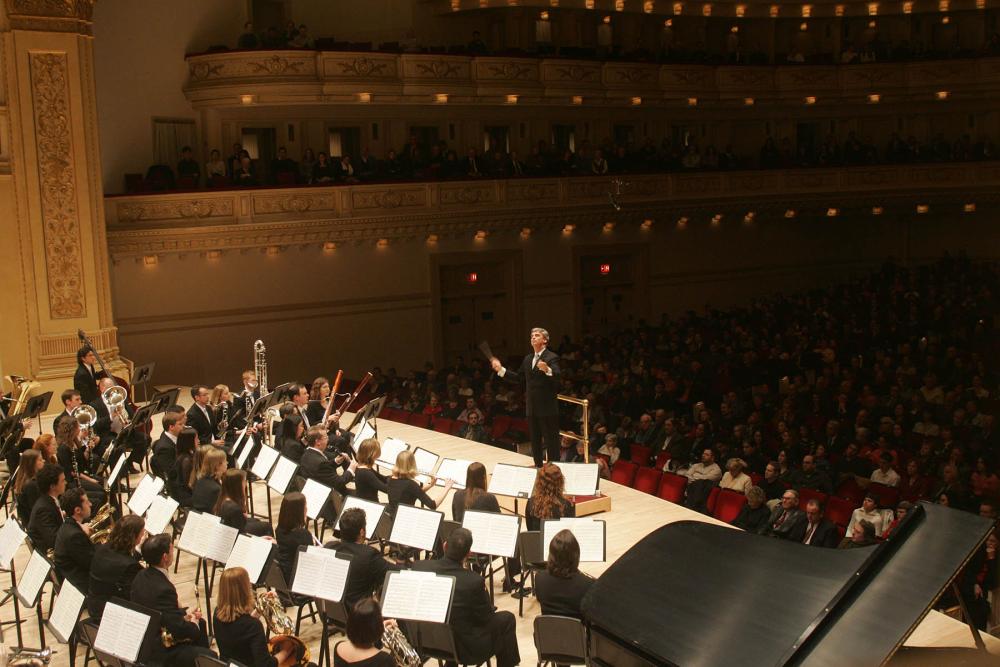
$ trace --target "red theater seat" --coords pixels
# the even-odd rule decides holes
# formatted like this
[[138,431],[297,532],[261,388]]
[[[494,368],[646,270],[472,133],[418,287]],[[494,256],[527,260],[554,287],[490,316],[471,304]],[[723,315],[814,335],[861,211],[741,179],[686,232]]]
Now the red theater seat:
[[686,487],[688,481],[686,477],[674,473],[666,472],[663,473],[657,495],[662,499],[679,504],[683,500]]
[[745,494],[725,489],[718,494],[712,516],[726,523],[731,523],[739,514],[742,508],[747,502]]
[[659,487],[662,475],[660,470],[648,467],[641,467],[637,472],[634,481],[634,488],[648,494],[655,495]]
[[631,486],[638,470],[638,466],[630,462],[619,459],[612,468],[611,473],[611,481],[626,486]]

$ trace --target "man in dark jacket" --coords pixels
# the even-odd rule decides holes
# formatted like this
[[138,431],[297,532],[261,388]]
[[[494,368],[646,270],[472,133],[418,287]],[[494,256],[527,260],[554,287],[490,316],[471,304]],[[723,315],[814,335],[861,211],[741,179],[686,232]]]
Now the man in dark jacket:
[[47,463],[37,474],[36,479],[40,496],[32,508],[27,530],[33,548],[43,554],[55,547],[56,535],[63,523],[63,518],[57,500],[66,488],[66,479],[62,467],[57,464]]
[[362,509],[355,507],[344,511],[339,520],[339,526],[341,541],[328,543],[325,547],[332,549],[339,554],[350,554],[351,564],[344,591],[343,600],[350,609],[361,598],[369,597],[375,592],[380,590],[387,572],[398,568],[389,563],[376,549],[366,544],[366,515]]
[[805,513],[806,521],[799,523],[795,528],[793,533],[788,536],[790,540],[799,542],[809,546],[831,548],[836,548],[840,538],[836,525],[824,517],[822,504],[817,499],[810,499],[807,503]]
[[80,487],[74,487],[65,491],[60,497],[60,506],[65,516],[64,522],[57,531],[55,542],[54,564],[58,578],[70,581],[82,593],[86,594],[89,588],[89,576],[94,553],[94,546],[90,540],[90,526],[86,524],[91,515],[91,503],[85,491]]

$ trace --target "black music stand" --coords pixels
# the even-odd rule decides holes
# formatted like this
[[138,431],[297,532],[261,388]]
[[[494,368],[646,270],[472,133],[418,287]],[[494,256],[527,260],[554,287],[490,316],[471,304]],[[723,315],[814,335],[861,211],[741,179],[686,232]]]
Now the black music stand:
[[372,427],[375,432],[377,438],[377,417],[380,413],[387,399],[386,395],[371,400],[356,413],[352,422],[346,431],[351,432],[358,423],[367,423]]
[[[54,567],[49,558],[42,556],[48,565],[48,570],[46,574],[46,580],[41,583],[32,600],[24,596],[16,583],[12,583],[11,591],[16,599],[19,599],[22,604],[29,608],[34,608],[36,612],[38,626],[40,645],[39,649],[44,648],[46,643],[45,634],[45,621],[43,616],[41,600],[44,590],[45,585],[50,579]],[[11,571],[13,581],[13,561]],[[20,630],[18,633],[20,640]],[[21,574],[23,579],[24,573]],[[26,648],[22,646],[19,648]]]
[[[9,569],[0,567],[0,573],[9,572],[11,580],[11,586],[4,591],[5,595],[0,601],[0,608],[9,600],[13,600],[15,620],[5,621],[0,621],[0,636],[2,638],[3,628],[9,625],[14,625],[16,630],[18,642],[18,646],[23,646],[23,638],[21,625],[27,620],[21,618],[20,607],[20,599],[16,593],[16,572],[14,560],[12,556]],[[21,524],[13,517],[8,517],[7,521],[13,521],[19,525]],[[12,473],[11,480],[15,477]],[[20,544],[24,543],[23,537]]]
[[155,367],[155,362],[149,362],[134,369],[131,382],[133,388],[138,385],[141,385],[143,390],[143,402],[147,402],[147,389],[148,385],[151,381]]
[[161,612],[113,596],[108,602],[145,615],[149,617],[149,622],[135,661],[131,662],[125,659],[92,647],[95,655],[100,663],[106,667],[140,667],[147,664],[156,645],[160,642]]
[[[28,399],[24,409],[20,415],[21,419],[28,419],[37,420],[48,408],[54,392],[50,391]],[[42,435],[42,430],[40,420],[38,422],[39,435]]]

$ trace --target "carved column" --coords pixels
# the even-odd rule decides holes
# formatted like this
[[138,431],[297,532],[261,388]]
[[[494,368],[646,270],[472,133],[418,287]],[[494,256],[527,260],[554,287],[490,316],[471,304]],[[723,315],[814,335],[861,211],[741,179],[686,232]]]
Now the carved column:
[[[2,48],[0,99],[0,216],[4,221],[0,257],[0,363],[4,373],[14,373],[42,380],[44,388],[58,392],[70,386],[78,345],[77,328],[84,329],[108,360],[117,358],[117,342],[111,307],[96,108],[91,26],[94,0],[0,0],[0,44]],[[51,409],[61,409],[57,398]]]

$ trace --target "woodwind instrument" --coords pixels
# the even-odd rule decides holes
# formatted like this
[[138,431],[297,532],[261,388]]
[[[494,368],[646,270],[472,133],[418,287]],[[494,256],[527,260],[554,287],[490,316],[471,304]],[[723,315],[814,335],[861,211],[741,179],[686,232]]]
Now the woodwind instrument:
[[331,389],[331,391],[321,424],[327,424],[331,413],[332,408],[336,399],[336,395],[342,380],[343,373],[342,369],[338,370],[338,371]]
[[342,415],[353,402],[365,387],[373,378],[373,374],[369,370],[358,385],[355,390],[344,402],[336,412],[338,415]]

